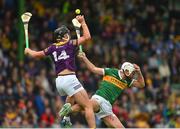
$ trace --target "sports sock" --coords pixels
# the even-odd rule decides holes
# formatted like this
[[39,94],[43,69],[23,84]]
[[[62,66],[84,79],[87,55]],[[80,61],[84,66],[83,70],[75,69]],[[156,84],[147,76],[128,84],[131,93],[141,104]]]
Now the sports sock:
[[65,116],[62,118],[68,121],[70,121],[70,116]]

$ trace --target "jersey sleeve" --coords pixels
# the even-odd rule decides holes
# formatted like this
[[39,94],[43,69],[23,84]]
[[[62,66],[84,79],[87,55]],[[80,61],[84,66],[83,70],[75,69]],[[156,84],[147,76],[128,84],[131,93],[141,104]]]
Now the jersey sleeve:
[[113,73],[114,69],[110,68],[104,68],[104,75],[111,75]]
[[46,56],[50,55],[53,51],[52,50],[52,45],[47,48],[43,50]]

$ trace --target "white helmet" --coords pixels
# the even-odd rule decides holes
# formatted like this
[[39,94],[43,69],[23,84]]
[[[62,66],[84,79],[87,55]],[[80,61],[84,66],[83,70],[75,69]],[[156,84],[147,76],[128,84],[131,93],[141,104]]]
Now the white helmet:
[[128,71],[130,73],[126,76],[128,76],[135,70],[134,65],[129,62],[126,62],[122,64],[121,69],[124,71]]

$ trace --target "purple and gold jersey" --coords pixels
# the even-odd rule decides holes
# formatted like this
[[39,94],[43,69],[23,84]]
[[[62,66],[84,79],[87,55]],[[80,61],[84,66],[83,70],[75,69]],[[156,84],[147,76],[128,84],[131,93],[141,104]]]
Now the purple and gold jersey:
[[75,71],[76,70],[75,63],[75,51],[76,47],[77,46],[73,45],[73,41],[71,39],[70,41],[63,45],[59,45],[53,44],[44,50],[45,55],[48,56],[50,55],[55,65],[56,73],[57,74],[64,70],[64,69],[68,69],[72,71]]

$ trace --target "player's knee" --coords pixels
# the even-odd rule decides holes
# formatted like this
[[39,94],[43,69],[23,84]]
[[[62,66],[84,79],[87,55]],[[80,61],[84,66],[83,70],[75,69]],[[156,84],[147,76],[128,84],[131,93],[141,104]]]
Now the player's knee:
[[120,123],[116,123],[118,124],[113,124],[113,128],[126,128]]
[[92,108],[92,104],[90,100],[89,100],[87,104],[87,108],[88,107]]
[[114,127],[112,128],[125,128],[125,127],[121,125],[118,125]]
[[119,124],[108,124],[106,123],[107,126],[111,128],[123,128],[125,127]]
[[92,109],[92,105],[90,101],[91,100],[87,101],[85,105],[84,106],[85,109]]

